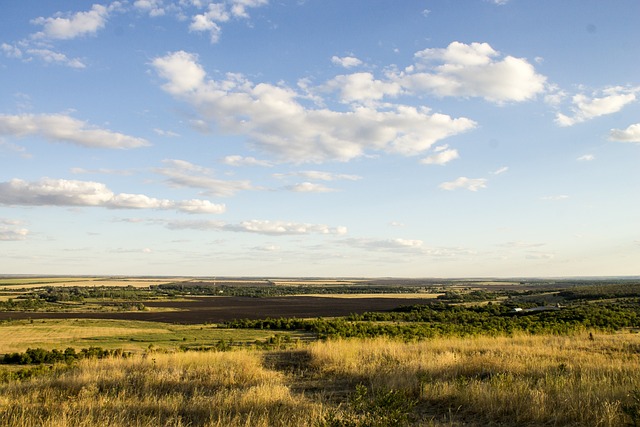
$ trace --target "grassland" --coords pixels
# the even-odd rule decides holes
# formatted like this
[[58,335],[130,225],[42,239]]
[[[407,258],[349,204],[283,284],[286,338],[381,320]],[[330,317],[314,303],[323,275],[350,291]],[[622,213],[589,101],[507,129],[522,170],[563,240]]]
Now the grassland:
[[635,334],[557,336],[483,337],[471,339],[451,338],[412,343],[387,339],[317,342],[298,349],[263,352],[245,349],[228,352],[147,353],[126,359],[83,360],[73,367],[61,369],[31,380],[0,385],[0,425],[9,426],[188,426],[420,426],[551,425],[620,426],[634,422],[640,404],[637,393],[640,388],[640,335]]
[[[23,295],[4,302],[0,323],[0,355],[38,347],[46,350],[95,347],[134,353],[125,359],[120,351],[105,359],[85,357],[50,365],[0,365],[9,372],[0,385],[0,426],[312,426],[316,427],[449,426],[640,426],[640,281],[469,281],[369,280],[277,279],[172,279],[157,285],[158,278],[82,278],[81,280],[41,283],[16,282],[5,286],[6,295]],[[137,311],[116,312],[113,308],[141,306]],[[47,312],[74,304],[74,311]],[[224,319],[225,323],[203,324],[205,319]],[[105,306],[92,312],[82,312],[82,307]]]
[[[263,341],[275,335],[273,331],[248,330],[234,330],[215,327],[215,325],[186,325],[139,321],[98,319],[47,319],[45,320],[21,320],[0,323],[0,354],[24,351],[28,348],[61,349],[68,347],[79,349],[93,346],[108,349],[121,349],[132,352],[142,353],[151,347],[161,351],[176,351],[180,349],[214,346],[221,340],[227,342],[231,341],[236,345],[251,343],[257,340]],[[302,336],[296,333],[282,332],[281,335]]]

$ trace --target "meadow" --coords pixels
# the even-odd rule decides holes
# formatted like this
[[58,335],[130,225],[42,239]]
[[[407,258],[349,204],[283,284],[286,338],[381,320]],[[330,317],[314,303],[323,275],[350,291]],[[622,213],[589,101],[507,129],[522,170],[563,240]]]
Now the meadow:
[[[21,312],[6,304],[4,313],[15,318],[0,322],[0,393],[0,426],[306,426],[329,427],[386,426],[611,426],[640,425],[640,283],[634,281],[535,283],[489,281],[444,283],[408,281],[393,284],[369,281],[291,280],[291,286],[253,280],[214,282],[200,279],[144,288],[56,288],[53,284],[21,290],[27,299],[42,300],[41,311]],[[65,304],[77,297],[106,305],[126,301],[150,306],[150,311],[119,313],[154,316],[154,305],[173,304],[176,313],[189,313],[193,317],[226,309],[230,320],[213,323],[150,321],[108,318],[114,310],[93,311],[94,319],[78,318],[79,311],[47,313],[45,304]],[[28,350],[42,355],[54,352],[60,362],[45,362],[21,356]],[[312,302],[321,304],[327,316],[286,317],[286,313],[314,312]],[[279,306],[281,317],[260,318],[261,308]],[[62,316],[57,319],[15,319],[21,314]],[[237,311],[239,301],[248,304],[246,311]],[[243,316],[253,306],[254,317]],[[340,310],[357,307],[351,315]]]

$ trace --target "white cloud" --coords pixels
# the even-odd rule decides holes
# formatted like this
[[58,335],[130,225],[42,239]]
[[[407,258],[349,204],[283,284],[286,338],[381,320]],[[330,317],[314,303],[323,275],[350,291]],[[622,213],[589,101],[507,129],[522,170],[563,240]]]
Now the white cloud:
[[269,161],[257,159],[253,157],[245,157],[238,155],[231,155],[227,156],[222,160],[225,165],[237,167],[242,166],[253,166],[272,167],[273,165]]
[[609,139],[613,141],[627,142],[631,142],[640,143],[640,123],[636,123],[638,124],[633,124],[623,130],[617,129],[612,129],[609,135]]
[[307,235],[312,234],[335,235],[342,235],[347,233],[346,227],[332,227],[322,224],[314,224],[280,221],[258,220],[249,220],[234,224],[230,224],[219,221],[173,221],[167,223],[167,227],[171,229],[186,229],[207,230],[251,233],[267,235]]
[[0,115],[0,135],[9,135],[19,137],[29,135],[38,135],[47,139],[60,142],[67,142],[87,147],[100,148],[113,148],[126,149],[151,145],[145,139],[133,137],[112,131],[92,127],[85,122],[63,114],[37,115],[30,114],[14,115]]
[[595,156],[592,154],[587,154],[580,156],[575,160],[580,161],[591,161],[595,159]]
[[444,165],[449,162],[460,157],[456,149],[445,149],[443,150],[436,150],[436,153],[421,160],[421,164],[431,164]]
[[405,225],[404,223],[396,221],[391,221],[389,224],[390,226],[395,227],[404,227]]
[[367,72],[361,72],[348,75],[341,75],[334,78],[326,84],[327,89],[338,90],[340,93],[341,101],[347,103],[377,101],[386,96],[396,96],[400,94],[402,90],[401,84],[394,82],[387,82],[375,79],[371,73]]
[[294,192],[317,193],[321,193],[334,192],[338,190],[330,188],[320,184],[308,182],[303,182],[287,187],[287,189]]
[[228,74],[225,80],[205,80],[205,72],[199,64],[195,55],[180,51],[154,59],[153,65],[161,77],[168,81],[162,88],[172,95],[191,104],[203,118],[214,124],[222,131],[246,135],[254,145],[287,161],[298,162],[320,162],[328,160],[347,161],[363,155],[369,150],[394,152],[406,155],[418,154],[439,140],[475,128],[475,122],[466,118],[455,119],[443,114],[431,114],[427,108],[402,105],[393,105],[381,110],[371,107],[358,106],[347,112],[339,112],[326,109],[308,109],[298,102],[299,95],[291,88],[264,83],[254,84],[238,75]]
[[487,179],[481,178],[472,179],[465,177],[460,177],[455,180],[449,182],[445,182],[439,185],[439,188],[450,191],[455,190],[460,188],[469,190],[470,191],[476,191],[483,188],[486,188]]
[[98,4],[94,4],[89,12],[78,12],[72,15],[66,17],[62,14],[58,13],[53,17],[46,18],[42,17],[37,18],[31,21],[32,23],[43,27],[42,31],[33,36],[37,38],[57,39],[66,40],[88,35],[93,35],[105,27],[109,14],[108,8]]
[[71,68],[82,69],[86,68],[86,66],[80,59],[74,58],[70,59],[65,55],[61,53],[53,51],[49,49],[28,49],[27,53],[39,58],[46,63],[51,64],[55,64],[67,66]]
[[161,129],[157,128],[154,128],[153,130],[157,135],[167,137],[178,137],[181,135],[175,132]]
[[[226,2],[216,3],[209,3],[207,11],[201,14],[193,15],[189,30],[193,32],[209,32],[210,36],[210,42],[213,44],[218,42],[220,38],[222,30],[219,24],[227,22],[232,18],[248,19],[249,15],[246,9],[259,7],[267,4],[268,0],[230,0]],[[200,2],[191,2],[200,8],[202,6]]]
[[0,219],[0,241],[16,241],[25,240],[29,233],[28,229],[21,227],[22,223],[21,221],[4,219]]
[[236,17],[245,18],[249,17],[246,11],[247,8],[256,8],[268,4],[268,0],[231,0],[231,10],[232,14]]
[[5,141],[2,139],[0,139],[0,151],[5,150],[16,153],[21,157],[24,158],[32,158],[31,154],[27,152],[26,148],[10,142]]
[[505,166],[498,169],[493,172],[490,172],[494,175],[500,175],[507,172],[509,169],[509,167]]
[[17,47],[13,45],[10,45],[6,43],[3,43],[0,45],[0,49],[4,52],[7,57],[12,58],[21,58],[23,54],[21,50]]
[[524,59],[507,56],[500,60],[496,59],[500,54],[487,43],[476,43],[466,44],[453,41],[447,48],[429,48],[416,53],[417,66],[398,74],[395,78],[404,88],[415,93],[426,92],[441,96],[480,97],[492,102],[500,103],[512,101],[518,102],[532,99],[538,94],[544,92],[546,77],[536,73],[534,67]]
[[427,247],[422,240],[397,238],[389,239],[355,238],[348,238],[338,242],[354,248],[370,251],[376,251],[422,255],[437,257],[451,257],[470,254],[472,251],[461,248],[453,248],[441,247],[439,248]]
[[141,11],[148,13],[152,17],[156,17],[165,15],[166,11],[163,7],[163,0],[137,0],[133,3],[133,7]]
[[189,213],[222,213],[226,210],[224,205],[216,205],[204,200],[198,200],[174,201],[154,198],[140,194],[114,193],[103,184],[98,182],[43,178],[35,183],[17,179],[6,182],[0,182],[0,204],[11,206],[73,206],[102,207],[116,209],[153,209],[164,210],[173,209]]
[[331,58],[331,62],[336,65],[346,68],[350,68],[358,66],[362,64],[361,60],[355,57],[351,56],[347,56],[343,57],[334,56]]
[[205,195],[221,196],[226,197],[234,195],[238,191],[255,189],[249,181],[228,181],[217,179],[212,177],[213,171],[204,167],[198,166],[183,160],[168,159],[163,161],[167,167],[155,169],[156,172],[167,177],[167,182],[174,187],[186,187],[203,189]]
[[572,117],[561,113],[557,113],[555,121],[559,126],[566,127],[571,126],[601,116],[615,113],[619,111],[626,105],[637,100],[634,91],[622,88],[616,87],[603,91],[604,96],[600,97],[589,97],[583,94],[577,94],[572,99]]

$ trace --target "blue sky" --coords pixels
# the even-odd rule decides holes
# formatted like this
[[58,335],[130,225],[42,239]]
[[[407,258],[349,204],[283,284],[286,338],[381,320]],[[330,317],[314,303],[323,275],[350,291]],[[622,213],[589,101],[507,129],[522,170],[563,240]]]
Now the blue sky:
[[3,3],[0,43],[0,273],[166,275],[482,277],[640,275],[640,107],[639,2],[499,0],[434,1],[352,0],[146,0],[101,2],[21,0]]

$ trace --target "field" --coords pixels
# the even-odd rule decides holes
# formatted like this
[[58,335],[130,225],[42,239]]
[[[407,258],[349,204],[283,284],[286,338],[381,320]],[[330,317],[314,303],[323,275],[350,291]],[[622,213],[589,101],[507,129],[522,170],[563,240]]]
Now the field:
[[635,279],[585,280],[452,280],[191,278],[30,278],[0,278],[0,363],[0,426],[91,426],[315,426],[319,427],[398,426],[519,426],[524,425],[595,426],[640,425],[640,281]]
[[210,325],[190,325],[140,321],[89,319],[70,319],[50,320],[27,321],[23,320],[7,322],[0,325],[0,354],[25,351],[27,347],[48,349],[72,347],[79,349],[94,346],[109,349],[122,349],[130,352],[143,353],[151,346],[157,350],[175,351],[181,348],[208,346],[214,346],[221,340],[227,342],[231,340],[237,345],[266,339],[273,335],[273,331],[245,330],[231,330]]

